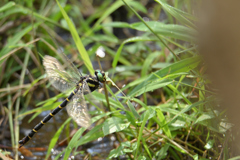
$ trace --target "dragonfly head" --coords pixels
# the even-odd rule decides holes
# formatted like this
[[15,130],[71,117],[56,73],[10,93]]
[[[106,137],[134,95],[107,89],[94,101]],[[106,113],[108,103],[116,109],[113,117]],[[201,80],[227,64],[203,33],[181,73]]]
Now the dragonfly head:
[[104,71],[99,70],[95,70],[95,74],[98,80],[98,81],[103,82],[107,81],[106,80],[106,77]]

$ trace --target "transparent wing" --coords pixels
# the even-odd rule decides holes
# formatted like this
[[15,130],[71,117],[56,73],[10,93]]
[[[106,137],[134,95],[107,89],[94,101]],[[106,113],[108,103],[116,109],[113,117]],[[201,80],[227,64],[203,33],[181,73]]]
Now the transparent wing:
[[58,54],[62,60],[64,60],[65,63],[64,63],[66,66],[66,71],[72,75],[70,76],[72,76],[78,79],[81,77],[82,77],[82,75],[77,68],[71,61],[63,52],[61,49],[61,52]]
[[58,90],[62,92],[63,92],[71,88],[75,87],[76,83],[80,80],[75,77],[77,76],[72,76],[67,73],[63,68],[61,64],[60,64],[56,58],[49,56],[45,55],[47,56],[44,56],[43,63],[47,76],[52,85]]
[[56,40],[52,37],[50,33],[49,32],[49,36],[50,36],[57,47],[59,49],[55,50],[63,61],[67,68],[66,71],[69,72],[70,72],[71,76],[76,77],[77,79],[81,77],[82,77],[82,75],[77,68],[69,59],[64,53],[63,49],[60,47],[59,46]]
[[66,107],[68,113],[78,125],[83,127],[88,128],[91,124],[91,118],[89,114],[88,115],[88,110],[87,105],[84,98],[84,94],[91,93],[88,86],[86,82],[84,81],[82,86],[78,91],[73,97],[71,100],[72,101],[68,103]]

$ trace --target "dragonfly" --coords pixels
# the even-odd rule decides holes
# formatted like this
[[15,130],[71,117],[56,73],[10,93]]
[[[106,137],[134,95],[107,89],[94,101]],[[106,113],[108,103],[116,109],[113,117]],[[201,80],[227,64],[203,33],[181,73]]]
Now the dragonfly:
[[[79,70],[71,63],[67,64],[69,65],[66,71],[63,66],[59,62],[56,58],[46,55],[43,59],[43,64],[47,77],[51,83],[55,88],[61,92],[65,92],[71,89],[73,90],[69,96],[56,108],[41,120],[23,139],[19,141],[19,148],[28,142],[42,127],[45,124],[55,115],[63,108],[66,107],[68,113],[78,125],[87,128],[91,125],[91,120],[84,97],[86,95],[101,87],[101,83],[103,83],[106,81],[106,77],[104,71],[99,70],[95,70],[95,76],[87,75],[83,76]],[[68,62],[71,61],[66,57],[65,57]]]

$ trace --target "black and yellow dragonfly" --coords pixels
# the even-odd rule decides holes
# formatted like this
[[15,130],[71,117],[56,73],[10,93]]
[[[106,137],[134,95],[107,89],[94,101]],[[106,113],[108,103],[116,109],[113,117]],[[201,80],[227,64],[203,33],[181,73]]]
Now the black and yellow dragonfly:
[[90,75],[82,76],[81,72],[78,71],[76,67],[69,63],[68,70],[64,70],[63,66],[59,62],[56,58],[49,56],[45,56],[43,60],[43,64],[48,78],[52,85],[59,91],[64,92],[70,89],[74,89],[68,97],[56,108],[50,113],[32,129],[30,133],[21,140],[19,142],[20,145],[19,148],[21,147],[31,139],[38,130],[63,108],[66,107],[68,113],[74,120],[78,125],[86,128],[91,125],[91,119],[89,115],[86,103],[84,99],[84,95],[88,94],[99,88],[100,84],[106,81],[106,77],[104,72],[99,70],[95,70],[95,76]]

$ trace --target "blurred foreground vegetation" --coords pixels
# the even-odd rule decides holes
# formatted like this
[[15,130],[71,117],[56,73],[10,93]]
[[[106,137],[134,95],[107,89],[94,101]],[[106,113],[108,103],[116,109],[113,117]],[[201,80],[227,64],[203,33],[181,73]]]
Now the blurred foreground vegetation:
[[[96,159],[180,159],[226,159],[235,155],[229,151],[231,139],[230,134],[225,134],[231,126],[227,121],[223,111],[219,109],[213,91],[209,88],[210,80],[204,77],[206,68],[202,63],[197,51],[195,40],[196,30],[193,6],[199,4],[188,0],[158,0],[154,1],[148,0],[135,1],[131,0],[118,1],[108,0],[103,1],[71,0],[47,0],[35,1],[31,0],[15,1],[2,0],[5,2],[0,4],[0,58],[1,74],[0,78],[1,132],[1,152],[16,159],[22,156],[30,157],[34,156],[39,157],[35,152],[41,152],[40,157],[47,157],[67,159],[68,157]],[[82,72],[88,74],[99,68],[95,53],[100,46],[104,48],[106,56],[100,60],[104,71],[108,72],[109,80],[107,90],[110,102],[110,111],[107,110],[107,103],[104,91],[100,92],[94,91],[93,95],[105,108],[100,111],[90,111],[91,115],[96,122],[91,130],[80,128],[65,115],[62,122],[58,119],[52,120],[55,127],[49,129],[46,125],[24,147],[18,150],[18,141],[26,135],[39,120],[35,123],[34,118],[43,117],[42,113],[54,109],[67,94],[60,93],[50,86],[43,69],[41,56],[50,55],[64,62],[59,55],[62,50],[76,66],[81,68]],[[109,137],[112,141],[98,151],[89,152],[87,144],[92,144],[97,141],[101,141],[102,137]],[[67,139],[65,145],[58,145],[63,139]],[[121,89],[122,93],[114,86],[112,81]],[[46,137],[51,138],[46,143],[42,142]],[[76,134],[70,134],[74,129]],[[54,154],[52,148],[58,151]],[[102,151],[107,147],[109,151]]]

